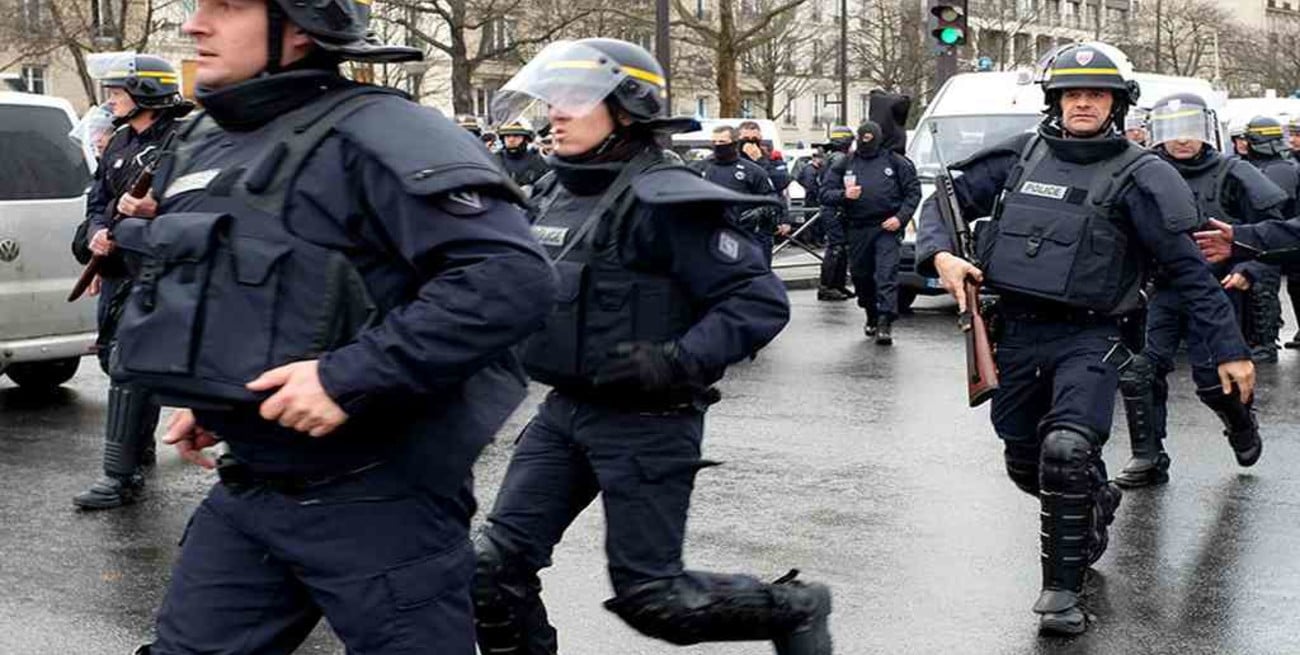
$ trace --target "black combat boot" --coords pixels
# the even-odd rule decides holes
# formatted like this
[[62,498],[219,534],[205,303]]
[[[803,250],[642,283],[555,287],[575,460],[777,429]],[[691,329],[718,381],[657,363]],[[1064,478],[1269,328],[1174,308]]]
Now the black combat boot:
[[1122,499],[1123,493],[1119,486],[1113,483],[1103,482],[1093,495],[1094,500],[1090,518],[1089,551],[1089,565],[1096,563],[1106,551],[1108,546],[1108,528],[1113,522],[1116,513]]
[[1228,439],[1240,466],[1249,467],[1256,463],[1262,454],[1262,441],[1259,434],[1257,421],[1252,406],[1241,402],[1238,393],[1224,394],[1220,387],[1207,387],[1197,390],[1197,395],[1204,404],[1216,413],[1225,426],[1224,434]]
[[672,579],[661,579],[623,589],[616,598],[606,601],[605,606],[642,634],[680,645],[727,641],[772,641],[777,655],[832,655],[832,642],[828,624],[831,611],[831,592],[826,585],[796,581],[796,570],[772,583],[764,583],[750,576],[687,572]]
[[1171,462],[1163,447],[1160,427],[1156,424],[1160,419],[1154,385],[1160,384],[1149,375],[1151,367],[1146,359],[1139,355],[1130,364],[1130,369],[1121,374],[1120,386],[1130,438],[1132,457],[1115,479],[1115,483],[1124,488],[1136,488],[1167,483],[1169,479],[1168,471]]
[[868,338],[875,338],[878,334],[878,330],[879,320],[873,311],[869,309],[865,310],[866,318],[863,329],[864,336]]
[[[1298,332],[1288,341],[1283,344],[1284,348],[1289,349],[1300,349],[1300,331],[1296,331]],[[1296,315],[1300,316],[1300,314]]]
[[78,508],[90,510],[112,509],[136,502],[144,493],[144,479],[142,473],[156,458],[154,450],[154,434],[157,424],[159,410],[148,393],[134,387],[114,384],[110,386],[109,394],[103,465],[104,475],[85,492],[74,497],[73,502]]
[[1040,465],[1040,539],[1043,588],[1032,610],[1040,615],[1040,635],[1077,635],[1087,630],[1087,616],[1079,602],[1086,570],[1093,558],[1103,553],[1106,527],[1118,502],[1118,489],[1104,495],[1106,506],[1096,507],[1104,475],[1095,463],[1095,438],[1073,429],[1053,429],[1044,437]]
[[831,302],[846,301],[852,297],[842,289],[825,287],[818,288],[817,299],[820,301],[833,301]]
[[875,336],[875,343],[878,345],[887,346],[892,345],[893,341],[892,336],[892,317],[888,316],[882,316],[879,320]]

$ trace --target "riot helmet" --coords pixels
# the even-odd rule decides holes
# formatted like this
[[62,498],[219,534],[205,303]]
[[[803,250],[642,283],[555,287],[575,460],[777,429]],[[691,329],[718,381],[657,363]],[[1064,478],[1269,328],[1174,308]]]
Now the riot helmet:
[[625,112],[634,124],[645,125],[656,131],[677,132],[698,129],[698,123],[691,119],[671,119],[665,98],[667,81],[662,68],[649,52],[637,45],[616,39],[589,38],[575,41],[559,41],[549,44],[498,91],[492,103],[492,114],[503,123],[511,122],[526,114],[534,104],[540,103],[575,116],[585,115],[603,102]]
[[456,117],[457,125],[477,137],[482,137],[482,129],[477,117],[470,115],[460,115]]
[[1065,45],[1051,52],[1039,62],[1037,79],[1042,86],[1049,116],[1059,119],[1061,114],[1060,98],[1067,89],[1109,89],[1114,95],[1109,124],[1112,129],[1122,129],[1130,107],[1136,104],[1140,95],[1139,85],[1133,78],[1133,69],[1127,56],[1117,48],[1101,42],[1085,42]]
[[496,130],[497,135],[503,138],[507,136],[519,136],[523,137],[527,140],[531,140],[534,136],[534,132],[525,119],[521,118],[507,123],[506,123]]
[[847,152],[854,142],[856,138],[856,133],[852,127],[839,125],[831,128],[828,137],[827,148],[832,151],[839,152]]
[[[91,78],[98,80],[103,88],[122,88],[130,97],[138,109],[163,109],[190,105],[182,97],[180,91],[180,75],[168,61],[155,55],[130,52],[89,53],[85,58],[87,70]],[[134,110],[127,118],[136,115]]]
[[1282,156],[1288,150],[1284,138],[1284,130],[1280,121],[1274,118],[1266,116],[1256,116],[1247,123],[1245,130],[1245,138],[1248,144],[1249,150],[1252,154],[1270,157]]
[[383,44],[370,29],[371,6],[373,0],[274,0],[268,2],[268,10],[271,20],[268,26],[268,36],[270,40],[268,72],[278,71],[282,47],[280,40],[285,19],[302,29],[323,50],[345,60],[376,63],[391,63],[423,60],[423,52],[417,48]]
[[1217,117],[1202,96],[1192,93],[1177,93],[1161,99],[1151,109],[1149,121],[1149,138],[1151,147],[1155,147],[1170,141],[1198,141],[1210,146],[1217,147],[1218,143]]

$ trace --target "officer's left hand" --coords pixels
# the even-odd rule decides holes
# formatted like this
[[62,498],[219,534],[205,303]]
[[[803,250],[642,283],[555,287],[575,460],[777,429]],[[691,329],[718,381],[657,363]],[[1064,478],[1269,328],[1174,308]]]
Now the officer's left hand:
[[117,211],[124,216],[143,218],[152,218],[156,216],[158,206],[152,195],[152,190],[142,198],[124,194],[119,200],[117,207]]
[[593,381],[596,386],[635,387],[641,390],[652,391],[666,389],[679,379],[678,349],[675,343],[625,342],[617,345],[608,353],[605,363],[596,373]]
[[902,227],[901,221],[896,217],[890,217],[881,224],[881,226],[885,231],[894,232],[898,230]]
[[348,419],[348,415],[326,392],[321,384],[316,359],[292,363],[267,371],[245,386],[252,391],[265,391],[279,389],[260,405],[260,416],[266,420],[278,422],[282,426],[317,437],[325,436],[334,431]]
[[1196,232],[1194,237],[1205,258],[1212,263],[1219,263],[1227,260],[1231,257],[1234,238],[1234,231],[1232,226],[1215,219],[1210,219],[1209,224],[1214,229]]
[[1222,287],[1226,290],[1236,290],[1245,292],[1250,290],[1251,286],[1250,280],[1244,275],[1240,273],[1232,273],[1221,280]]
[[1243,403],[1249,403],[1255,384],[1255,370],[1253,362],[1249,359],[1220,363],[1217,368],[1224,395],[1232,394],[1234,382],[1240,392],[1240,396]]
[[788,236],[793,232],[792,225],[786,223],[777,225],[777,235],[784,237]]

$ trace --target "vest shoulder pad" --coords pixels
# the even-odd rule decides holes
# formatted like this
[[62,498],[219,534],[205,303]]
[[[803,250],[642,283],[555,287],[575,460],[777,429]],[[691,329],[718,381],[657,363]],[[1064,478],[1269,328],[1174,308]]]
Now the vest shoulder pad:
[[393,174],[408,193],[421,196],[435,195],[466,187],[472,187],[522,203],[524,196],[477,140],[446,118],[436,109],[419,105],[393,94],[371,102],[346,117],[336,128],[338,133],[376,160]]
[[1008,155],[1020,157],[1029,145],[1030,141],[1035,137],[1035,133],[1028,132],[1018,134],[990,147],[983,149],[960,161],[950,165],[950,169],[964,171],[970,167],[987,160]]
[[632,183],[633,192],[640,202],[650,205],[669,205],[695,203],[758,204],[781,205],[776,196],[757,196],[735,192],[708,181],[684,166],[671,165],[654,167],[636,177]]
[[1247,162],[1237,159],[1228,159],[1224,173],[1226,178],[1236,183],[1249,201],[1252,208],[1256,210],[1265,210],[1286,202],[1289,197],[1287,192],[1274,183],[1258,169]]
[[[1193,195],[1186,182],[1173,166],[1153,153],[1131,144],[1131,150],[1120,157],[1131,157],[1130,163],[1122,168],[1119,188],[1122,194],[1127,185],[1122,178],[1130,178],[1134,186],[1149,196],[1157,206],[1164,226],[1170,232],[1181,233],[1196,229],[1201,223],[1201,217]],[[1132,217],[1138,221],[1143,217]]]

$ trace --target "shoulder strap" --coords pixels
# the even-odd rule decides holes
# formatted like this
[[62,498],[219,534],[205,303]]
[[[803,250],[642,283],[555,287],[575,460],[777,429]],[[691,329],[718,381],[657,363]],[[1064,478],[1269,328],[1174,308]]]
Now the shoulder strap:
[[631,187],[632,179],[647,169],[653,161],[656,152],[652,150],[644,150],[629,162],[611,184],[568,243],[554,256],[553,261],[560,261],[566,256],[581,242],[594,236],[594,229],[604,216]]
[[1133,174],[1142,167],[1158,159],[1154,153],[1131,145],[1128,149],[1116,156],[1103,162],[1094,174],[1088,196],[1088,203],[1103,213],[1109,213],[1117,200],[1121,197],[1132,180]]
[[1009,174],[1003,188],[1014,191],[1021,179],[1027,171],[1031,171],[1036,168],[1047,155],[1049,150],[1039,135],[1035,133],[1026,143],[1022,149],[1018,159]]
[[393,92],[369,85],[358,85],[336,91],[328,99],[302,107],[276,119],[265,137],[269,145],[248,169],[235,189],[248,203],[272,215],[280,216],[291,184],[302,166],[317,147],[347,116]]

